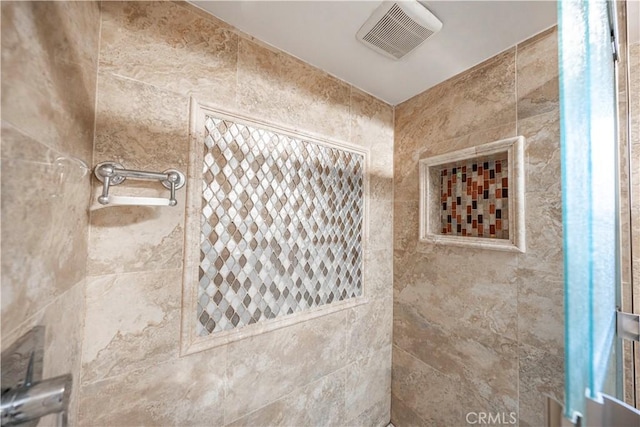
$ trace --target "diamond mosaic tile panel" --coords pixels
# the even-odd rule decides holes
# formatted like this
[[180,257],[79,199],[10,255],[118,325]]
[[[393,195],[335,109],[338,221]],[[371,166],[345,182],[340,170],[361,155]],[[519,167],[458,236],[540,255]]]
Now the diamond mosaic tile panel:
[[364,204],[364,155],[325,146],[263,129],[208,116],[206,120],[203,177],[197,334],[201,336],[241,327],[362,295],[363,289],[362,228]]
[[486,159],[470,159],[441,167],[441,234],[448,235],[509,239],[509,229],[508,225],[509,205],[508,164],[505,152],[504,156],[497,156]]

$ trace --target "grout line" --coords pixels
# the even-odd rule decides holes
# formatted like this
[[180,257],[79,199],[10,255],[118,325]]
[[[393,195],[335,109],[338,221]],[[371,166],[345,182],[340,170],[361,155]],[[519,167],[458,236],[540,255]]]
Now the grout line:
[[330,375],[338,375],[342,371],[344,371],[346,376],[346,370],[352,365],[351,364],[341,367],[322,376],[310,382],[300,386],[294,388],[289,392],[274,400],[273,400],[258,408],[241,416],[227,422],[226,419],[222,424],[226,426],[251,415],[256,413],[261,410],[269,406],[274,403],[278,402],[295,394],[301,394],[300,392],[305,388],[309,387],[327,379]]
[[116,276],[125,276],[141,274],[158,273],[162,272],[179,271],[184,270],[180,267],[176,267],[172,268],[161,268],[144,270],[134,271],[115,272],[111,273],[99,274],[87,274],[87,279],[91,278],[91,279],[107,277]]
[[[68,293],[76,287],[84,282],[86,282],[86,278],[78,281],[73,285],[66,290],[49,301],[48,303],[26,318],[20,323],[9,331],[8,332],[2,331],[2,335],[6,336],[10,335],[24,327],[30,323],[36,318],[42,314],[51,306]],[[7,346],[12,345],[9,342]]]
[[[83,372],[83,368],[85,356],[85,343],[87,303],[87,293],[89,258],[91,250],[91,239],[92,221],[93,213],[90,208],[92,199],[94,194],[93,189],[93,181],[90,174],[89,181],[89,198],[87,206],[88,213],[87,232],[87,255],[85,261],[85,279],[83,297],[84,295],[84,311],[82,317],[81,333],[80,364],[78,375],[79,390],[75,393],[77,401],[75,419],[77,423],[81,412],[80,400],[83,381],[84,377]],[[98,111],[99,89],[99,78],[100,62],[102,42],[103,16],[103,1],[98,2],[99,14],[99,19],[98,38],[95,73],[94,115],[92,142],[91,161],[89,168],[92,169],[95,161],[95,152]]]
[[515,107],[515,121],[516,127],[515,131],[517,136],[519,131],[518,122],[519,119],[518,114],[518,103],[519,105],[518,98],[518,46],[517,43],[515,47],[514,58],[514,85]]

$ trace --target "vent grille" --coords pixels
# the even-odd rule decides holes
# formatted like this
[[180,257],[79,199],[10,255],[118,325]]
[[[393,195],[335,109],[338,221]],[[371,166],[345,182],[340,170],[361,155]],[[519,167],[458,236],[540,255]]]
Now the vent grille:
[[[362,42],[377,51],[381,50],[398,60],[417,47],[433,34],[441,28],[435,28],[431,29],[421,25],[408,15],[398,3],[393,3],[392,7],[386,6],[388,9],[380,19],[371,27],[371,19],[363,25],[358,34]],[[428,14],[437,20],[427,9],[424,9],[424,13]]]

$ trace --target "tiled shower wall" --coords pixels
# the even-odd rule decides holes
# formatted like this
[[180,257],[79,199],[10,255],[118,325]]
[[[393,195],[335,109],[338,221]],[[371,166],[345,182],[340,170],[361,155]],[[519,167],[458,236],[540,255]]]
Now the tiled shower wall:
[[[640,194],[640,43],[636,42],[628,46],[629,56],[629,70],[630,90],[628,107],[631,120],[630,126],[631,160],[631,191],[634,196]],[[633,296],[634,300],[633,307],[636,314],[640,314],[640,197],[632,197],[631,214],[632,228],[631,233],[633,252],[632,264],[633,268]],[[635,393],[636,405],[639,405],[640,399],[640,346],[636,345],[635,350]]]
[[382,425],[389,420],[390,396],[392,264],[391,257],[392,228],[393,108],[288,55],[264,45],[188,5],[169,2],[103,2],[102,9],[94,163],[114,159],[133,169],[163,170],[172,166],[186,172],[189,142],[189,97],[276,123],[363,146],[371,149],[369,229],[374,231],[368,238],[364,276],[367,304],[184,357],[179,356],[185,210],[184,190],[179,191],[179,208],[116,207],[92,211],[89,245],[86,321],[79,420],[81,425],[309,425]]
[[[3,2],[1,6],[2,50],[2,150],[1,154],[2,204],[2,329],[1,333],[3,350],[36,324],[46,328],[43,374],[46,378],[71,372],[75,378],[74,389],[79,389],[86,268],[90,182],[88,172],[80,162],[91,164],[92,155],[100,11],[97,2]],[[74,424],[78,399],[73,399],[69,421]],[[40,422],[53,426],[56,421],[49,418]]]
[[[392,420],[396,425],[465,425],[467,412],[518,413],[519,426],[543,426],[543,392],[562,398],[563,357],[562,235],[556,29],[552,29],[534,37],[453,78],[434,87],[396,107],[395,116],[394,182],[394,302]],[[526,254],[517,254],[480,249],[440,246],[418,242],[418,159],[518,135],[525,136],[525,194]]]

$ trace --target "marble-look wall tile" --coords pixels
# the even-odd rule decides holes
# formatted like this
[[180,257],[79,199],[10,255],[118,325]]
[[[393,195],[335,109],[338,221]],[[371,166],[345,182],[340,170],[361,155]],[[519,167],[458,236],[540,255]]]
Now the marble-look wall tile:
[[[390,408],[391,410],[391,394],[389,388],[384,402],[377,402],[365,410],[356,417],[349,420],[344,423],[345,426],[362,427],[387,427],[391,418]],[[399,426],[405,426],[405,424],[395,424]],[[391,378],[391,373],[389,372],[389,378],[389,382]]]
[[224,380],[224,370],[227,363],[226,347],[219,347],[215,349],[159,364],[151,363],[141,369],[83,386],[78,421],[78,426],[139,426],[186,425],[219,426],[223,424]]
[[517,78],[517,108],[518,120],[559,109],[559,102],[557,26],[539,34],[517,46],[516,66]]
[[112,160],[122,163],[126,168],[149,170],[163,170],[171,167],[184,169],[188,163],[189,99],[185,97],[136,81],[104,73],[101,68],[99,76],[99,89],[97,107],[95,145],[94,154],[96,163],[103,161]]
[[[478,341],[490,346],[498,335],[513,340],[517,339],[517,290],[513,275],[517,265],[515,254],[500,252],[489,253],[481,249],[472,249],[446,248],[442,247],[430,254],[414,255],[403,276],[403,289],[399,289],[393,302],[413,309],[420,313],[427,321],[441,325],[460,336]],[[482,275],[472,268],[468,269],[459,267],[464,265],[482,266]]]
[[[178,3],[104,2],[97,105],[95,161],[116,160],[133,169],[161,169],[186,165],[189,153],[188,95],[250,116],[359,145],[370,149],[370,194],[375,202],[368,226],[374,231],[366,251],[366,290],[370,303],[362,310],[343,311],[184,357],[177,357],[179,289],[184,231],[184,193],[179,191],[178,209],[123,207],[92,210],[89,269],[88,306],[86,339],[80,425],[222,425],[229,422],[239,425],[344,425],[348,417],[365,425],[386,425],[389,419],[389,403],[357,401],[356,410],[345,412],[348,363],[356,362],[361,376],[370,371],[369,386],[389,380],[390,359],[373,358],[391,344],[392,238],[393,108],[333,77],[263,43],[190,6]],[[144,187],[128,182],[113,189],[114,194],[143,195]],[[111,394],[124,389],[105,409],[100,404],[100,395]],[[209,395],[198,399],[208,382],[213,384]],[[217,379],[199,378],[188,387],[190,377],[212,375]],[[214,369],[202,364],[214,360]],[[372,307],[384,311],[373,314]]]
[[349,140],[350,124],[349,110],[351,89],[349,85],[281,52],[275,52],[245,39],[240,39],[238,53],[238,108],[242,111],[268,120],[346,141]]
[[2,333],[2,349],[8,347],[32,328],[39,325],[45,326],[45,335],[43,369],[43,378],[50,378],[71,373],[73,377],[72,390],[69,411],[69,425],[75,425],[80,395],[80,371],[83,340],[83,331],[85,304],[85,281],[81,280],[64,293],[53,299],[47,301],[48,305],[29,318],[8,334]]
[[195,95],[199,100],[211,102],[227,107],[234,105],[236,97],[236,76],[238,41],[237,35],[213,19],[206,19],[179,5],[169,2],[103,2],[103,13],[100,64],[101,71],[133,79],[184,95]]
[[393,239],[393,203],[391,200],[369,199],[368,220],[367,239],[365,242],[365,247],[370,250],[379,250],[390,249]]
[[393,195],[393,150],[389,143],[393,138],[393,108],[381,101],[359,90],[353,89],[350,97],[351,123],[351,142],[368,148],[376,154],[370,157],[369,174],[370,195],[372,199],[391,200]]
[[[417,415],[411,407],[398,398],[392,392],[391,397],[391,422],[394,426],[403,427],[423,427],[429,425]],[[395,367],[395,362],[393,366]]]
[[486,129],[482,129],[465,135],[431,144],[425,144],[417,148],[410,157],[403,158],[399,156],[394,156],[394,180],[395,184],[394,198],[396,202],[401,201],[419,200],[419,174],[418,161],[429,157],[475,146],[499,140],[517,136],[517,130],[516,121]]
[[346,370],[346,388],[345,397],[346,419],[357,419],[374,404],[381,406],[386,410],[379,415],[380,419],[371,419],[369,425],[378,425],[390,418],[391,367],[392,347],[390,342],[386,347],[359,360],[348,366]]
[[[107,207],[92,212],[88,267],[88,274],[93,275],[148,271],[158,269],[181,268],[184,233],[184,216],[185,194],[179,190],[176,198],[178,203],[177,207],[152,207],[130,206]],[[134,188],[122,185],[121,192],[130,195],[139,195]],[[168,197],[167,189],[151,197]]]
[[[394,201],[394,212],[393,216],[394,222],[394,250],[402,251],[415,250],[419,237],[419,200],[415,200],[403,202],[399,201]],[[402,273],[407,269],[401,269]]]
[[564,283],[556,278],[543,274],[538,271],[521,268],[517,271],[518,301],[518,330],[520,343],[539,348],[553,355],[562,356],[564,349],[564,310],[563,305]]
[[[395,111],[394,182],[394,343],[392,415],[408,425],[465,425],[464,414],[471,410],[493,410],[499,412],[517,412],[521,401],[518,385],[521,343],[538,346],[553,355],[562,353],[562,289],[557,287],[562,280],[562,231],[560,198],[559,115],[558,111],[556,30],[551,29],[397,106]],[[526,141],[526,253],[519,254],[436,245],[418,241],[418,161],[428,157],[522,134]],[[419,381],[447,384],[438,375],[445,376],[459,387],[430,405],[413,397],[421,394]],[[459,404],[461,412],[454,414],[445,408]],[[403,382],[412,385],[404,396],[400,391]],[[559,379],[563,372],[554,365],[551,369]],[[449,418],[433,420],[444,413]]]
[[560,144],[560,124],[559,109],[518,121],[518,134],[525,137],[525,164],[526,174],[525,189],[527,194],[534,193],[542,193],[552,200],[556,200],[561,197]]
[[282,397],[297,388],[303,386],[343,367],[347,361],[345,351],[346,339],[344,327],[346,312],[339,312],[310,321],[300,323],[281,329],[229,344],[229,360],[234,361],[227,366],[225,422],[230,422]]
[[374,251],[370,250],[365,251],[364,257],[366,266],[364,272],[365,293],[368,298],[387,298],[391,301],[393,289],[393,258],[390,254],[389,249],[384,250],[378,250]]
[[53,164],[56,158],[60,156],[59,152],[47,146],[28,136],[12,125],[8,122],[2,120],[1,125],[1,134],[2,144],[0,148],[2,160],[15,160],[28,161],[49,164]]
[[172,359],[177,357],[179,348],[178,339],[180,332],[180,301],[182,277],[182,270],[170,270],[89,277],[87,285],[87,310],[84,343],[82,382],[86,384]]
[[401,304],[394,306],[394,344],[436,370],[454,379],[457,383],[465,385],[469,392],[480,397],[488,398],[494,395],[517,400],[518,357],[516,341],[501,337],[493,337],[492,345],[483,344],[469,337],[462,337],[439,325],[426,320],[414,309],[408,308]]
[[509,123],[515,122],[515,49],[510,49],[479,65],[397,106],[395,112],[395,131],[398,148],[394,153],[402,159],[408,154],[433,144],[482,130],[489,129]]
[[562,280],[563,276],[562,204],[561,195],[544,193],[527,193],[525,203],[526,217],[525,221],[527,253],[518,255],[518,267],[529,269],[546,274],[550,273],[554,275],[556,280]]
[[549,395],[561,402],[563,401],[563,386],[564,358],[562,354],[556,355],[524,344],[519,346],[520,360],[520,368],[519,381],[520,399],[519,416],[520,426],[529,426],[533,427],[544,425],[544,404],[545,394]]
[[345,418],[345,377],[349,368],[339,370],[305,386],[297,389],[284,397],[226,425],[236,427],[245,426],[249,427],[262,426],[331,426],[340,425]]
[[[185,173],[188,160],[188,98],[176,95],[151,86],[101,73],[96,124],[95,163],[112,160],[122,163],[126,168],[157,171],[173,168],[177,168]],[[110,207],[92,212],[88,271],[90,275],[97,275],[157,269],[180,268],[182,264],[182,250],[184,235],[184,208],[185,190],[177,190],[178,205],[172,208],[160,207]],[[140,195],[135,182],[130,180],[110,190],[113,194],[128,195]],[[168,197],[168,191],[158,183],[145,183],[141,188],[155,188],[158,194],[144,194],[153,197]],[[99,183],[94,179],[94,205]]]
[[99,11],[97,2],[2,2],[2,118],[40,142],[67,155],[76,157],[88,163],[91,159],[96,81],[97,36],[99,27]]
[[347,330],[347,356],[350,361],[355,361],[362,358],[381,351],[391,345],[393,313],[392,312],[393,306],[391,298],[380,298],[371,300],[366,304],[358,306],[348,311],[346,324]]
[[[61,158],[56,163],[33,162],[9,159],[2,159],[2,216],[3,220],[2,237],[2,333],[9,332],[28,317],[33,315],[56,297],[84,278],[86,270],[87,236],[89,186],[88,171],[76,160]],[[21,141],[29,141],[23,134],[13,134]]]
[[[456,379],[444,374],[429,366],[397,346],[393,347],[392,384],[392,405],[399,400],[420,419],[413,422],[412,417],[403,414],[399,416],[409,418],[408,425],[435,426],[453,426],[464,425],[463,408],[460,397],[460,386]],[[405,426],[393,414],[391,418],[401,426]],[[394,413],[398,415],[398,409],[394,409]]]

